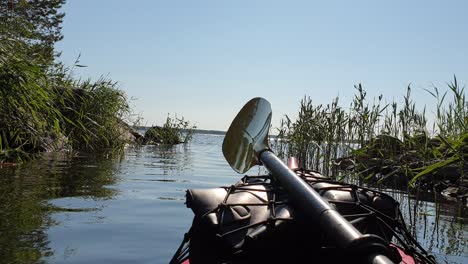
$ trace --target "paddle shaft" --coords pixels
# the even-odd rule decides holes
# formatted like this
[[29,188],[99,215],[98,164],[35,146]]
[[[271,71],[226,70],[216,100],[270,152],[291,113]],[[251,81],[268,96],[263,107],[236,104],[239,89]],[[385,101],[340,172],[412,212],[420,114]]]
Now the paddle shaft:
[[[368,235],[364,236],[359,231],[345,219],[309,185],[292,171],[271,151],[265,150],[259,154],[259,159],[263,164],[281,184],[281,185],[288,193],[294,205],[311,219],[318,221],[320,227],[329,238],[339,247],[345,249],[351,248],[356,244],[368,243],[361,240],[374,240],[362,238],[372,238]],[[384,255],[380,254],[370,254],[368,259],[370,263],[381,264],[389,264],[393,262]]]

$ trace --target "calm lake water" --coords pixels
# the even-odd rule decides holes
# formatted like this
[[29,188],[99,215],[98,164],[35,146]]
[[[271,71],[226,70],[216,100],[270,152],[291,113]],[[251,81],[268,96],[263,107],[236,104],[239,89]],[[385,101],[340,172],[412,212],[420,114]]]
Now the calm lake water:
[[[122,157],[113,157],[82,155],[70,157],[54,154],[21,166],[0,169],[0,263],[167,263],[179,245],[185,232],[189,229],[193,216],[191,210],[185,207],[185,189],[214,187],[233,184],[241,177],[232,170],[222,156],[221,145],[224,136],[196,134],[189,146],[168,147],[146,146],[126,149]],[[445,201],[437,205],[432,202],[424,202],[415,210],[409,205],[406,195],[394,194],[402,205],[402,211],[406,214],[412,229],[423,246],[435,254],[440,263],[468,263],[466,207]],[[253,168],[249,174],[259,174],[259,168]]]

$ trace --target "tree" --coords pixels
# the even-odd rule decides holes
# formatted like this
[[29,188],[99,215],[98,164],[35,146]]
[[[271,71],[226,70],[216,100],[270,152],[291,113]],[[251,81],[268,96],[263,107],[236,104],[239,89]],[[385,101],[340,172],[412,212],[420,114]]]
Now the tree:
[[1,20],[0,30],[1,38],[11,38],[22,42],[29,47],[27,56],[43,65],[52,65],[55,56],[54,49],[54,44],[63,38],[61,31],[61,24],[65,14],[59,11],[65,2],[65,0],[0,0],[0,22]]

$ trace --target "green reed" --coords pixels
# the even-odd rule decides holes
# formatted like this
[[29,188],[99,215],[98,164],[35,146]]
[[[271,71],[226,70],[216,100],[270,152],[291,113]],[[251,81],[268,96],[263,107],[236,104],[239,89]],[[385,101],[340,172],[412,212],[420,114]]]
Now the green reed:
[[4,157],[12,155],[12,153],[21,154],[21,150],[34,150],[40,138],[49,131],[55,132],[55,128],[48,125],[60,119],[60,114],[54,111],[53,107],[51,107],[51,91],[47,89],[48,83],[46,76],[39,66],[28,60],[22,54],[26,47],[19,41],[0,39],[1,43],[0,48],[0,155],[0,162]]
[[464,87],[460,87],[455,76],[454,75],[454,80],[450,83],[447,84],[450,92],[452,92],[452,101],[446,102],[447,91],[440,95],[438,87],[433,87],[433,90],[426,89],[437,101],[437,112],[436,110],[437,120],[436,124],[440,135],[447,137],[453,136],[457,137],[464,133],[468,130],[468,109],[466,100]]
[[[127,97],[123,91],[119,89],[116,82],[102,78],[96,81],[75,79],[72,75],[73,67],[82,67],[77,60],[72,68],[66,68],[60,63],[45,67],[42,61],[37,61],[28,57],[31,48],[23,42],[0,36],[0,162],[28,160],[41,151],[70,150],[101,151],[120,151],[132,136],[130,132],[131,128],[126,124],[134,121]],[[171,144],[189,141],[195,127],[190,125],[188,121],[177,117],[172,118],[168,116],[167,121],[160,132],[164,143]]]
[[[0,162],[11,161],[19,161],[29,159],[39,152],[65,149],[92,150],[118,150],[122,148],[129,133],[128,125],[130,110],[125,94],[117,88],[116,83],[109,80],[101,79],[94,82],[77,80],[72,75],[72,69],[66,68],[58,60],[59,53],[54,52],[54,44],[62,38],[61,25],[64,15],[59,11],[64,1],[18,1],[2,5],[0,15],[0,86]],[[77,63],[72,67],[84,67]]]
[[193,134],[196,127],[195,125],[191,125],[189,121],[185,120],[183,117],[179,118],[176,116],[172,117],[168,115],[166,121],[162,127],[154,126],[147,130],[145,134],[143,139],[143,143],[148,144],[156,144],[173,145],[183,143],[188,143],[191,139]]
[[[468,107],[464,92],[454,77],[454,82],[448,84],[448,92],[452,93],[452,100],[447,102],[447,91],[442,96],[437,88],[429,92],[437,99],[435,123],[437,128],[431,135],[428,131],[428,121],[425,107],[419,110],[411,95],[411,86],[407,87],[402,105],[394,101],[385,104],[381,95],[369,102],[366,92],[360,84],[355,86],[356,93],[347,111],[338,105],[339,97],[333,99],[331,103],[326,105],[313,105],[311,97],[304,97],[301,101],[298,117],[294,122],[287,116],[282,120],[275,146],[280,156],[297,156],[302,166],[318,170],[322,173],[337,177],[342,169],[353,167],[355,177],[381,182],[392,179],[399,183],[404,182],[413,184],[419,178],[454,163],[460,164],[461,172],[464,176],[464,162],[466,154],[466,138],[468,119]],[[439,137],[430,138],[435,135]]]
[[117,89],[115,82],[102,79],[95,82],[74,80],[70,75],[69,70],[59,67],[47,67],[25,55],[29,52],[30,47],[22,42],[12,39],[1,37],[0,42],[0,162],[9,161],[18,161],[30,159],[35,153],[51,148],[43,143],[49,141],[53,145],[61,144],[61,148],[72,149],[100,150],[109,149],[121,149],[125,141],[123,137],[122,122],[131,115],[127,99],[124,93]]
[[60,107],[65,113],[70,122],[64,122],[63,125],[66,129],[66,136],[70,139],[70,143],[73,149],[86,150],[119,149],[125,144],[125,138],[122,136],[124,132],[122,129],[124,128],[123,120],[129,116],[130,110],[126,96],[123,91],[118,89],[115,82],[101,78],[96,83],[89,80],[83,81],[77,81],[72,87],[77,87],[61,92],[66,94],[67,99]]

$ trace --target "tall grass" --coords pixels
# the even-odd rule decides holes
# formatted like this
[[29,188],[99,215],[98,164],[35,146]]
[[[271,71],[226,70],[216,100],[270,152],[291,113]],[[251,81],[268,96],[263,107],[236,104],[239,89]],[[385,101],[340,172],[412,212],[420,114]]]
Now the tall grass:
[[26,49],[21,42],[13,40],[7,40],[2,38],[0,41],[0,98],[1,102],[0,107],[0,161],[6,157],[15,156],[20,159],[28,156],[22,154],[27,151],[33,151],[38,147],[39,139],[49,133],[59,133],[59,127],[52,125],[59,123],[62,117],[60,112],[53,107],[52,92],[48,87],[49,86],[47,78],[40,66],[28,60],[22,55],[22,51]]
[[44,68],[42,64],[30,59],[25,55],[30,48],[21,41],[2,37],[0,41],[0,162],[11,160],[19,161],[31,158],[31,155],[45,149],[43,143],[47,140],[55,144],[61,141],[61,145],[71,149],[99,150],[108,149],[118,149],[123,146],[124,140],[121,136],[123,132],[121,123],[124,118],[129,115],[130,109],[124,93],[117,89],[115,82],[101,79],[95,82],[74,80],[65,68]]
[[191,140],[194,130],[196,127],[195,125],[191,125],[189,121],[185,120],[183,117],[179,118],[176,116],[172,117],[168,114],[166,121],[162,127],[154,126],[147,130],[145,134],[143,139],[143,143],[148,144],[154,144],[173,145],[183,143],[187,143]]
[[73,149],[86,150],[119,149],[125,144],[125,138],[122,136],[124,127],[123,120],[130,115],[130,108],[125,93],[117,88],[115,82],[101,78],[96,83],[89,80],[83,81],[78,81],[73,84],[73,88],[60,92],[69,97],[61,106],[69,121],[63,123],[63,127],[66,128],[66,136],[70,139],[70,143]]
[[[446,137],[457,137],[467,132],[468,130],[468,109],[465,94],[465,88],[459,86],[459,85],[455,76],[452,82],[447,84],[449,90],[440,95],[438,87],[433,87],[433,90],[425,90],[429,93],[437,100],[437,108],[436,110],[437,120],[436,124],[440,135]],[[447,102],[446,101],[447,92],[452,92],[452,100]],[[445,103],[449,103],[447,107],[443,107]]]
[[[436,109],[432,109],[436,114],[433,135],[428,132],[429,127],[426,108],[419,109],[411,96],[411,86],[407,87],[402,104],[394,101],[384,103],[383,94],[369,102],[366,92],[360,84],[355,86],[356,92],[352,102],[347,110],[339,106],[339,97],[333,99],[331,103],[326,105],[314,105],[310,97],[304,97],[301,101],[297,119],[293,121],[286,115],[278,129],[279,139],[275,145],[280,156],[297,156],[302,166],[315,169],[325,174],[336,177],[340,174],[338,169],[354,168],[354,175],[362,179],[382,181],[395,178],[400,182],[413,183],[421,177],[430,175],[434,177],[434,173],[448,164],[460,163],[460,173],[464,175],[465,167],[466,145],[468,118],[468,107],[463,89],[454,77],[454,81],[448,84],[448,91],[441,95],[438,88],[428,91],[437,100]],[[451,93],[453,99],[448,101],[447,93]]]

